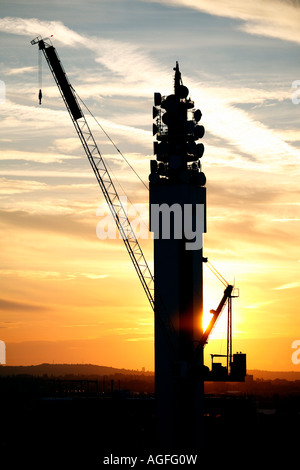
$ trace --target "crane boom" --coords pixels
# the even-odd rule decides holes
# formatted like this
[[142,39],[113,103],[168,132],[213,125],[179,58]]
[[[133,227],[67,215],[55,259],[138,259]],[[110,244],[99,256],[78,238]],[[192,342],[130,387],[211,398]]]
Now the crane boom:
[[223,296],[216,310],[212,310],[209,312],[213,314],[213,315],[206,329],[203,333],[201,338],[196,348],[195,347],[194,358],[194,365],[198,357],[201,352],[201,348],[203,348],[207,342],[210,334],[216,322],[223,310],[228,300],[230,301],[231,299],[234,288],[234,286],[232,285],[227,284],[226,288],[225,288]]
[[218,318],[226,304],[227,301],[231,296],[233,290],[233,286],[232,285],[228,285],[224,291],[224,294],[216,310],[212,310],[209,312],[213,314],[213,315],[205,331],[202,336],[201,341],[203,345],[207,342],[209,336]]
[[107,169],[106,165],[78,101],[74,90],[68,79],[58,55],[53,45],[39,36],[32,40],[31,44],[38,44],[39,48],[43,53],[64,101],[81,142],[103,194],[112,214],[141,283],[152,308],[154,311],[154,279],[139,243],[129,220],[125,209],[119,197],[118,193]]

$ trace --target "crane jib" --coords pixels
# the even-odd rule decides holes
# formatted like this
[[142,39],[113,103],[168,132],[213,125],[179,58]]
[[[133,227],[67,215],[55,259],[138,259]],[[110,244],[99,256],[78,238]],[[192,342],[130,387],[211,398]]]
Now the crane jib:
[[61,63],[53,46],[48,46],[50,47],[42,48],[52,68],[55,77],[57,81],[71,113],[72,113],[74,119],[76,120],[83,117],[82,112],[73,93],[70,83],[69,83]]

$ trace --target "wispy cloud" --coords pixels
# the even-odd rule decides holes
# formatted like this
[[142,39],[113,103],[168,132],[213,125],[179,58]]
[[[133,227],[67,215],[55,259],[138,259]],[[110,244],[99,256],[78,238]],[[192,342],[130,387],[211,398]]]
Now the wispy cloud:
[[44,178],[69,178],[90,179],[94,180],[95,176],[91,172],[87,171],[86,172],[82,171],[80,172],[77,170],[66,173],[66,171],[60,170],[50,170],[46,169],[42,170],[36,169],[28,169],[23,168],[19,169],[6,169],[0,170],[0,176],[23,177],[28,177],[33,178],[31,177]]
[[0,310],[5,311],[33,311],[48,310],[48,308],[44,306],[30,304],[28,303],[19,302],[5,299],[0,299]]
[[[300,153],[293,145],[284,141],[279,134],[262,123],[252,118],[247,112],[228,104],[223,97],[224,90],[211,89],[192,80],[187,77],[185,81],[193,90],[193,98],[197,104],[201,106],[205,127],[214,135],[228,142],[241,152],[250,156],[253,161],[259,161],[260,165],[264,165],[264,169],[273,168],[274,164],[282,166],[291,165],[299,169]],[[29,31],[40,30],[41,34],[46,31],[52,31],[58,41],[66,46],[78,46],[90,49],[95,53],[95,60],[117,75],[121,76],[119,92],[121,93],[124,82],[134,83],[137,90],[141,89],[152,91],[157,86],[162,90],[170,85],[169,74],[162,73],[161,67],[136,46],[99,38],[90,38],[72,31],[60,22],[46,22],[35,19],[5,18],[0,21],[0,29],[18,34],[28,35]],[[194,1],[174,0],[169,4],[181,4],[212,13],[216,11],[221,15],[240,18],[246,20],[258,20],[263,17],[264,9],[267,12],[277,5],[285,5],[281,2],[269,1],[264,3],[260,9],[233,1],[217,2],[219,6],[207,1],[198,2]],[[125,136],[146,145],[150,143],[151,136],[149,132],[137,127],[132,127],[115,123],[117,119],[113,122],[102,120],[101,124],[114,135]],[[294,7],[286,5],[287,11],[295,11]],[[253,100],[254,93],[250,92],[249,101]],[[256,97],[258,101],[262,99],[261,95]],[[54,123],[57,116],[53,116]]]
[[[27,180],[10,179],[2,177],[0,180],[0,195],[9,195],[21,193],[25,193],[37,191],[52,191],[57,193],[60,191],[64,191],[70,193],[71,190],[89,189],[95,186],[92,184],[65,184],[57,185],[59,184],[51,185],[47,183],[31,180],[25,179]],[[67,202],[70,206],[70,201],[64,201],[60,200],[62,205]],[[78,204],[85,207],[83,202],[79,202]]]
[[[55,280],[59,281],[66,280],[64,281],[72,280],[80,278],[84,278],[92,280],[98,280],[107,278],[110,275],[106,274],[102,274],[83,272],[61,272],[55,271],[29,270],[25,270],[15,269],[17,270],[9,269],[1,269],[0,272],[3,276],[15,276],[28,279],[35,280]],[[5,304],[0,298],[0,306]]]
[[[51,108],[46,106],[41,107],[24,105],[15,103],[8,99],[2,107],[2,111],[5,116],[1,124],[2,132],[12,136],[17,131],[18,138],[32,136],[32,139],[36,139],[38,129],[42,138],[46,137],[51,138],[55,135],[52,154],[48,151],[44,152],[33,152],[30,158],[30,152],[9,149],[1,151],[1,159],[22,159],[45,162],[47,163],[61,160],[65,158],[71,158],[66,154],[62,154],[62,151],[73,152],[76,150],[77,156],[84,153],[80,145],[75,145],[75,130],[72,135],[72,129],[65,109],[60,110]],[[130,142],[147,145],[151,141],[152,135],[149,125],[149,130],[145,130],[137,126],[126,125],[116,119],[112,120],[95,115],[96,121],[86,112],[87,121],[88,120],[93,132],[103,138],[107,144],[108,140],[98,126],[98,122],[114,141],[121,137],[125,137]],[[71,138],[66,139],[66,131]]]
[[102,279],[104,279],[110,276],[106,274],[97,274],[82,272],[74,272],[75,276],[84,277],[88,279],[95,280]]
[[24,66],[26,67],[22,67],[12,68],[4,70],[3,74],[8,76],[13,75],[17,75],[31,72],[36,70],[36,67],[34,66]]
[[218,96],[207,93],[205,89],[198,91],[196,87],[193,96],[196,102],[200,104],[203,113],[204,125],[212,134],[225,140],[232,144],[235,148],[251,157],[253,162],[259,162],[260,168],[265,170],[274,168],[274,164],[281,166],[292,165],[299,169],[300,157],[300,153],[298,149],[283,140],[277,132],[269,128],[261,122],[250,117],[248,113],[233,106],[229,106],[220,100]]
[[192,8],[206,13],[212,15],[237,19],[244,22],[239,28],[247,33],[278,38],[284,40],[300,43],[300,32],[299,28],[300,20],[300,12],[299,3],[295,2],[280,0],[266,0],[262,1],[258,0],[243,2],[236,0],[216,0],[212,2],[209,0],[153,0],[159,3],[163,3],[172,6],[179,6]]
[[29,162],[37,162],[46,164],[53,163],[59,163],[65,160],[71,159],[82,158],[83,157],[73,155],[61,154],[54,153],[44,152],[43,153],[39,152],[16,150],[10,150],[2,150],[0,160],[5,161],[3,160],[12,161],[21,160]]
[[282,218],[274,219],[274,221],[279,222],[299,222],[300,220],[300,218],[296,218],[296,217],[294,218]]
[[296,288],[300,287],[300,282],[291,282],[293,283],[288,283],[275,288],[272,289],[274,290],[282,290],[287,289]]
[[26,18],[6,17],[0,19],[0,30],[7,33],[28,36],[31,40],[35,36],[41,35],[43,37],[48,37],[50,34],[55,35],[57,41],[69,46],[73,46],[74,47],[82,44],[83,40],[82,36],[71,30],[65,26],[59,21],[42,21],[36,18]]
[[0,195],[9,195],[21,193],[30,192],[38,190],[39,191],[46,188],[47,184],[35,181],[9,180],[5,178],[0,178]]
[[96,240],[96,236],[95,231],[91,230],[91,226],[83,221],[78,219],[70,209],[67,213],[63,211],[56,213],[47,212],[43,213],[30,213],[25,210],[1,210],[0,213],[2,226],[6,227],[6,231],[10,226],[14,231],[20,229],[21,229],[23,234],[26,231],[31,232],[35,231],[42,232],[56,233],[61,235],[84,238],[86,240]]
[[131,81],[132,77],[136,81],[136,69],[140,72],[139,80],[143,80],[148,78],[150,73],[154,77],[152,66],[155,66],[150,59],[146,57],[137,45],[130,43],[96,37],[89,37],[83,34],[79,34],[67,27],[61,21],[43,21],[36,18],[29,18],[27,19],[15,17],[5,17],[0,20],[0,30],[7,33],[27,36],[32,40],[33,30],[43,37],[49,36],[49,31],[53,35],[55,42],[66,46],[77,47],[84,47],[97,53],[96,62],[100,63],[119,76],[125,77],[127,81]]
[[131,342],[140,342],[149,341],[153,341],[153,334],[149,333],[149,335],[147,336],[142,336],[138,337],[138,336],[134,338],[128,338],[124,341]]
[[270,305],[270,304],[274,303],[274,300],[270,300],[270,301],[259,302],[249,305],[244,305],[244,308],[249,309],[258,309],[266,305]]

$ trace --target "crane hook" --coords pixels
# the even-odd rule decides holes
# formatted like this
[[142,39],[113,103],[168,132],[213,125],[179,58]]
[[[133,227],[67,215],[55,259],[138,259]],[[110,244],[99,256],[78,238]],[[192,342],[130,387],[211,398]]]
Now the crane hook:
[[38,96],[39,100],[39,103],[41,106],[42,102],[41,104],[42,98],[42,91],[40,88]]

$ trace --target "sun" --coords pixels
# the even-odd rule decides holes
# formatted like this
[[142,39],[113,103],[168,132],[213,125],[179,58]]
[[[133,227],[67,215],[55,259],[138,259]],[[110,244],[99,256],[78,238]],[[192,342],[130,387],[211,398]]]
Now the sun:
[[[205,331],[212,317],[212,313],[209,312],[212,310],[216,310],[223,296],[224,292],[224,286],[217,280],[213,277],[208,277],[205,281],[203,293],[203,310],[202,325],[203,331]],[[215,339],[221,339],[226,338],[227,332],[227,327],[228,309],[226,303],[225,307],[219,316],[213,329],[210,336]]]

